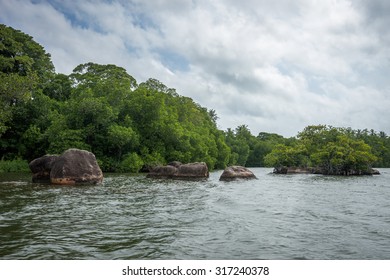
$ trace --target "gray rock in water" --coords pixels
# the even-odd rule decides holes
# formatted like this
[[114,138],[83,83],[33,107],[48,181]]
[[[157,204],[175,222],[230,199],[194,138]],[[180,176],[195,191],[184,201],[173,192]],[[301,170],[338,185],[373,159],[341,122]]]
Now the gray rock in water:
[[222,181],[226,181],[238,179],[256,179],[256,177],[253,173],[253,172],[246,168],[241,166],[231,166],[226,168],[220,177],[221,182]]
[[36,159],[29,163],[29,167],[33,173],[32,180],[33,182],[42,183],[48,183],[66,185],[72,185],[80,183],[100,183],[103,179],[103,174],[97,162],[94,154],[85,150],[73,149],[69,149],[60,156],[47,155]]
[[201,179],[209,177],[209,172],[206,163],[202,162],[190,163],[186,164],[182,164],[176,161],[164,166],[157,166],[151,169],[147,176],[149,178],[177,179]]
[[288,167],[283,166],[279,167],[275,167],[273,173],[276,174],[320,174],[321,172],[321,170],[313,168],[303,167]]
[[94,154],[90,152],[84,150],[74,149],[68,149],[56,160],[52,168],[50,175],[50,179],[52,184],[57,184],[70,185],[78,183],[101,183],[103,180],[103,174],[98,164]]

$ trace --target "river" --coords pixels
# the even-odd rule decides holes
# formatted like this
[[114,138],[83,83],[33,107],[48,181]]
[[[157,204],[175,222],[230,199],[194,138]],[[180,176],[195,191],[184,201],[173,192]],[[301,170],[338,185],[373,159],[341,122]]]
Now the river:
[[31,183],[30,174],[0,174],[0,259],[209,259],[386,259],[390,259],[390,169],[380,169],[382,175],[357,177],[344,177],[313,175],[270,175],[271,168],[250,168],[259,179],[219,182],[222,171],[211,172],[209,180],[199,181],[182,181],[147,179],[145,175],[105,174],[104,184],[87,186],[56,186]]

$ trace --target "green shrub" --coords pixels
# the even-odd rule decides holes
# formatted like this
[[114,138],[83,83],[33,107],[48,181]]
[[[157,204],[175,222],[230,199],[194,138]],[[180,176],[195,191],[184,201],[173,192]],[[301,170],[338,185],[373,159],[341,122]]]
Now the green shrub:
[[20,159],[15,159],[13,160],[0,160],[0,172],[26,172],[30,171],[27,161]]
[[117,171],[121,172],[125,172],[138,173],[141,169],[144,164],[143,160],[142,159],[138,154],[134,152],[126,155],[119,165]]

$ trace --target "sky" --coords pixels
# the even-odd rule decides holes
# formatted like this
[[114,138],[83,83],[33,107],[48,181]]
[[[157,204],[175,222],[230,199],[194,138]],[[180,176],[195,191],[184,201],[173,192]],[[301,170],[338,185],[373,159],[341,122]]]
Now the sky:
[[308,125],[324,124],[339,127],[350,127],[354,129],[372,129],[390,134],[390,0],[239,0],[80,0],[69,1],[55,0],[0,0],[0,22],[29,34],[49,52],[58,73],[70,74],[77,65],[84,63],[114,64],[123,67],[140,83],[153,78],[176,90],[181,95],[190,97],[201,106],[216,110],[218,127],[224,130],[246,124],[254,136],[261,132],[277,133],[287,137],[294,136]]

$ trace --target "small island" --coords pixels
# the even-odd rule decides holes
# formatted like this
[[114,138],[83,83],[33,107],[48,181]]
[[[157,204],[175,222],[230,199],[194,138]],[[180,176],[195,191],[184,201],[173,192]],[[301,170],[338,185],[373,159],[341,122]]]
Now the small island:
[[298,134],[297,140],[294,144],[290,146],[279,144],[265,157],[266,164],[274,167],[273,173],[280,174],[312,174],[335,175],[349,176],[354,175],[376,175],[380,172],[372,168],[373,164],[379,159],[372,152],[371,147],[362,140],[357,139],[346,130],[329,126],[319,125],[317,126],[308,126],[302,132]]

